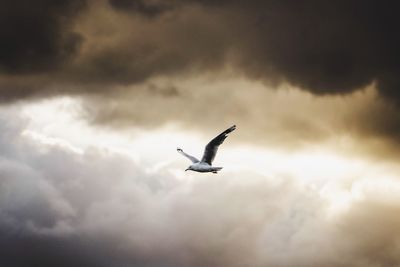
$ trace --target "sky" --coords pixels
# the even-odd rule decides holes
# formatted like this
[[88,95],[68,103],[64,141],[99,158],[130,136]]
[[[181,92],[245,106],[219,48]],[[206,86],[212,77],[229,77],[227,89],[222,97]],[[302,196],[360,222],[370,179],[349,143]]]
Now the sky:
[[[10,267],[51,266],[126,267],[385,267],[400,266],[400,90],[400,52],[398,5],[395,1],[359,0],[266,0],[262,1],[208,0],[16,0],[0,2],[0,206],[0,266]],[[224,167],[218,174],[185,172],[190,162],[175,151],[177,147],[199,158],[207,141],[234,124],[238,125],[221,146],[213,164]]]

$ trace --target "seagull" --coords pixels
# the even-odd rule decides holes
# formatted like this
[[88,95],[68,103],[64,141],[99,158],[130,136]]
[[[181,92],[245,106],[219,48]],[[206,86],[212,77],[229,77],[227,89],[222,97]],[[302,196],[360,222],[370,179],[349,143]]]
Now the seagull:
[[181,148],[177,148],[177,151],[184,156],[191,160],[193,164],[190,165],[185,171],[189,170],[199,172],[209,172],[216,173],[222,169],[222,167],[213,167],[212,162],[216,155],[218,148],[224,141],[227,138],[228,134],[236,129],[236,125],[234,125],[227,129],[210,141],[206,146],[201,161],[194,157],[184,152]]

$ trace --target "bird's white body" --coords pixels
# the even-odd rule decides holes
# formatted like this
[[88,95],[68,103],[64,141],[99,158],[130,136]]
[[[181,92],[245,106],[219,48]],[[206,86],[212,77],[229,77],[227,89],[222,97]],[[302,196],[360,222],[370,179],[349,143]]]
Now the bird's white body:
[[222,167],[213,167],[212,162],[214,159],[217,152],[218,148],[224,141],[227,138],[228,134],[236,129],[235,124],[233,126],[227,129],[220,134],[216,137],[211,140],[206,146],[203,155],[202,159],[200,160],[182,151],[182,149],[178,148],[177,149],[178,152],[190,160],[193,164],[188,167],[185,171],[189,170],[199,172],[211,172],[216,173],[222,169]]
[[223,168],[221,167],[214,167],[208,164],[209,163],[202,162],[198,162],[188,166],[190,167],[186,170],[190,170],[200,172],[211,172],[216,173],[216,172],[221,170]]

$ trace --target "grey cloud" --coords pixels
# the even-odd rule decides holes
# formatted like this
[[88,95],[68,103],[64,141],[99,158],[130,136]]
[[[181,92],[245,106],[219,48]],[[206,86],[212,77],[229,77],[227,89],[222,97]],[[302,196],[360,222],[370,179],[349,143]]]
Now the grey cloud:
[[[398,55],[397,49],[399,41],[396,34],[396,5],[392,2],[372,1],[304,1],[300,2],[282,1],[127,1],[113,0],[108,3],[104,1],[91,4],[84,16],[72,17],[79,5],[73,2],[61,5],[51,2],[33,6],[39,11],[28,16],[18,8],[10,18],[23,27],[30,16],[42,18],[36,32],[31,30],[31,37],[24,31],[14,31],[24,38],[5,38],[14,41],[9,46],[19,50],[11,53],[4,48],[6,70],[19,69],[29,72],[39,69],[41,65],[53,67],[47,61],[57,61],[61,54],[74,54],[73,60],[61,64],[59,70],[47,81],[39,81],[41,85],[59,84],[96,83],[98,92],[110,87],[98,86],[105,82],[112,84],[126,84],[139,83],[157,75],[183,74],[193,70],[200,72],[219,70],[229,64],[238,71],[254,78],[277,84],[286,81],[317,94],[347,93],[366,86],[373,81],[377,81],[379,90],[383,95],[396,100],[397,69]],[[69,28],[74,28],[76,38],[63,39]],[[65,23],[58,22],[63,14],[68,18],[69,27],[64,27]],[[33,49],[22,45],[27,38],[32,39]],[[43,64],[23,51],[31,51]],[[65,50],[60,46],[69,44],[71,48]],[[50,25],[48,29],[40,25]],[[41,10],[48,12],[43,15]],[[144,18],[136,15],[143,14]],[[8,29],[3,22],[4,29]]]
[[[0,84],[1,95],[0,100],[4,103],[21,99],[68,94],[82,95],[96,99],[110,99],[110,103],[120,102],[125,105],[118,95],[122,92],[135,98],[134,93],[142,94],[135,89],[156,83],[157,78],[164,77],[168,86],[163,85],[156,88],[172,87],[167,90],[151,90],[147,102],[164,95],[170,103],[173,95],[185,101],[185,96],[175,89],[175,81],[211,75],[215,76],[211,83],[226,79],[224,72],[227,68],[237,77],[243,76],[247,79],[261,81],[271,88],[281,88],[281,83],[288,83],[316,95],[348,94],[375,82],[379,94],[390,107],[379,110],[386,113],[377,115],[373,107],[355,125],[362,124],[357,131],[396,139],[398,134],[397,97],[397,61],[396,6],[393,2],[369,1],[304,1],[297,3],[290,1],[170,1],[145,0],[136,1],[103,0],[84,4],[71,1],[63,3],[45,1],[31,7],[32,11],[28,15],[25,9],[19,9],[16,4],[10,4],[8,15],[2,16],[18,26],[16,31],[9,31],[8,23],[2,23],[1,30],[11,35],[4,46]],[[133,112],[122,107],[112,112],[104,111],[92,115],[95,121],[114,124],[109,118],[115,119],[117,123],[134,114],[134,119],[147,126],[178,118],[188,119],[187,115],[167,112],[170,118],[158,113],[158,119],[150,109],[139,110]],[[323,135],[325,131],[304,118],[287,118],[286,125],[304,125],[304,135]],[[246,113],[242,108],[226,110],[232,115]],[[28,26],[33,28],[28,35],[24,29]],[[243,95],[251,91],[246,88],[242,88]],[[30,26],[27,20],[38,21]],[[22,1],[21,6],[33,5]],[[224,92],[225,97],[233,92]],[[207,91],[207,87],[197,89]],[[7,47],[13,47],[11,53]],[[148,114],[140,115],[147,110]]]
[[[398,56],[397,48],[399,41],[396,34],[397,5],[392,2],[370,1],[317,1],[312,0],[303,2],[283,1],[190,1],[199,10],[205,10],[198,19],[211,20],[215,26],[205,24],[203,28],[190,27],[193,35],[185,31],[179,33],[176,37],[176,41],[182,44],[182,49],[177,59],[188,55],[195,60],[199,54],[204,58],[212,58],[216,56],[206,51],[190,52],[197,47],[212,47],[221,42],[225,44],[216,51],[220,56],[219,61],[229,61],[249,76],[275,82],[287,81],[317,94],[344,93],[358,89],[376,80],[383,95],[396,99],[396,75]],[[161,8],[167,3],[175,9],[175,22],[179,23],[179,13],[190,12],[189,2],[178,1],[159,2],[155,1],[121,1],[115,0],[109,2],[116,8],[146,15],[146,8],[142,10],[138,7]],[[202,36],[207,32],[215,31],[215,27],[219,28],[219,36]],[[186,44],[185,40],[193,38],[203,42]],[[178,69],[183,68],[171,60],[168,65]],[[162,39],[158,50],[168,43],[168,39]],[[163,21],[164,17],[156,17],[152,21]],[[163,60],[157,62],[162,63],[167,62]],[[187,62],[188,66],[194,64]]]
[[1,73],[20,74],[33,73],[48,72],[61,65],[73,55],[77,50],[79,45],[82,40],[79,35],[68,30],[66,23],[70,18],[75,16],[85,5],[85,1],[48,1],[44,0],[32,2],[32,1],[19,0],[17,1],[3,1],[0,5],[0,34],[2,41],[0,48],[0,69]]
[[137,1],[125,0],[109,0],[110,5],[115,8],[123,11],[134,12],[147,16],[151,17],[159,15],[175,7],[176,2],[172,1],[151,1],[141,0]]

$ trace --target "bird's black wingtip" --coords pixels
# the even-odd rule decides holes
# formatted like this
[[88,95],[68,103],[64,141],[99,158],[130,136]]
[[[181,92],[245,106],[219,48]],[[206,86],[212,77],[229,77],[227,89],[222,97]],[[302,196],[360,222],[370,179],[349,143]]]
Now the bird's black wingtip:
[[222,134],[222,135],[226,135],[235,130],[236,129],[236,125],[234,125],[224,131]]
[[182,152],[182,149],[181,148],[177,148],[178,153],[179,152]]

